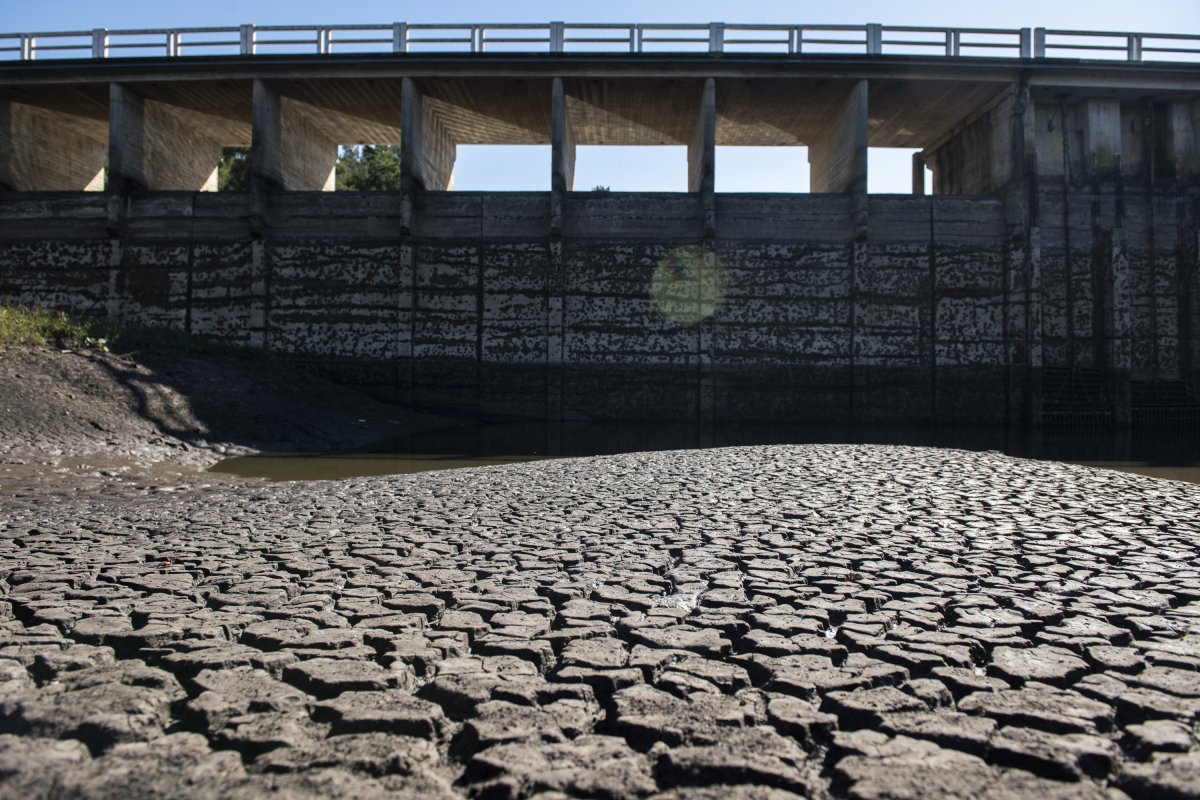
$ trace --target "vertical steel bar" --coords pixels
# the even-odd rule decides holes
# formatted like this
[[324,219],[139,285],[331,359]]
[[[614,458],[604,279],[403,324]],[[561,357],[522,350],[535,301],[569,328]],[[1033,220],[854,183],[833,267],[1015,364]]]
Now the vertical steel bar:
[[719,53],[723,52],[724,42],[724,24],[717,22],[709,22],[709,35],[708,48],[710,53]]
[[866,52],[870,55],[878,55],[882,53],[882,25],[877,23],[870,23],[865,26],[866,36]]
[[1137,62],[1142,60],[1142,41],[1141,37],[1135,34],[1131,34],[1127,36],[1127,60]]

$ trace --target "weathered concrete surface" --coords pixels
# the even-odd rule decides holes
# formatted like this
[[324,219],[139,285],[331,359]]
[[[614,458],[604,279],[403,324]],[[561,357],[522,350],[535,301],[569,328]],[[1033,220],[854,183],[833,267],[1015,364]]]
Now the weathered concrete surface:
[[1195,486],[988,454],[904,448],[829,445],[642,454],[347,482],[222,488],[152,496],[126,489],[74,500],[36,495],[5,497],[0,522],[0,772],[7,795],[258,796],[272,789],[291,795],[417,796],[762,797],[1193,797],[1199,783],[1200,533]]
[[0,301],[53,307],[176,329],[334,363],[345,379],[389,399],[532,417],[859,420],[1022,421],[1040,404],[1032,388],[1043,370],[1096,376],[1090,411],[1131,416],[1130,381],[1195,387],[1200,368],[1200,276],[1194,191],[1105,186],[1096,193],[1040,181],[1028,220],[1000,197],[600,193],[276,193],[260,206],[250,194],[154,193],[130,197],[114,224],[106,198],[77,195],[0,195]]

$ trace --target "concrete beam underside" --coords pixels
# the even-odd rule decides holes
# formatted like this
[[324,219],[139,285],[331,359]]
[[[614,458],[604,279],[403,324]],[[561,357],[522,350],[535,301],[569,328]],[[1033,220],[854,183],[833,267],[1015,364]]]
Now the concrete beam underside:
[[109,190],[120,192],[130,189],[212,191],[217,190],[217,169],[221,158],[223,142],[218,132],[223,121],[209,119],[209,115],[144,98],[133,88],[115,83],[111,85],[109,128]]
[[0,100],[0,186],[11,191],[102,191],[105,183],[105,165],[108,131],[104,121],[6,100]]
[[401,186],[426,190],[446,190],[452,188],[454,164],[456,159],[456,143],[451,137],[449,130],[430,103],[425,102],[424,94],[412,79],[406,77],[402,82],[401,99]]
[[1013,155],[1013,123],[1019,87],[1015,87],[997,101],[972,117],[967,118],[939,143],[922,151],[919,157],[933,172],[933,189],[936,194],[986,194],[999,191],[1008,184],[1015,174]]
[[254,86],[252,132],[252,182],[256,190],[311,190],[332,191],[335,187],[335,171],[339,145],[314,118],[321,116],[322,110],[283,95],[266,81],[256,79]]
[[830,111],[828,121],[820,133],[809,145],[809,160],[811,167],[811,191],[815,193],[844,193],[865,194],[867,186],[868,113],[868,81],[862,80],[853,84],[843,97]]

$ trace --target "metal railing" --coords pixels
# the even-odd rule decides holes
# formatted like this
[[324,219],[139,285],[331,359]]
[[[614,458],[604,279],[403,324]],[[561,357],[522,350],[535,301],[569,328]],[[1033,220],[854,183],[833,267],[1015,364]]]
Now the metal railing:
[[759,53],[798,56],[808,54],[984,56],[1023,58],[1082,58],[1133,61],[1200,61],[1200,35],[1081,31],[1038,28],[950,28],[879,25],[693,24],[582,24],[555,22],[540,24],[412,24],[399,22],[378,25],[258,26],[80,31],[0,34],[0,60],[31,60],[47,58],[112,58],[134,56],[170,57],[211,55],[391,53],[697,53]]

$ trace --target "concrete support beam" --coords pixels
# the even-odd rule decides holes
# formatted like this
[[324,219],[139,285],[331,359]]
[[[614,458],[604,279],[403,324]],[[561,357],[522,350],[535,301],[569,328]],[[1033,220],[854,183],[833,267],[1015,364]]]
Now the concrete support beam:
[[1088,99],[1081,110],[1080,123],[1082,121],[1084,169],[1084,173],[1098,178],[1116,173],[1119,156],[1122,151],[1121,138],[1121,110],[1118,100],[1102,99]]
[[0,190],[27,191],[99,191],[104,189],[107,127],[103,121],[0,99]]
[[1017,171],[1013,156],[1013,138],[1021,133],[1013,127],[1018,88],[1014,88],[967,118],[941,141],[922,152],[933,173],[935,194],[986,194],[999,191],[1011,181]]
[[914,153],[912,158],[911,189],[913,195],[918,196],[923,196],[926,190],[925,181],[926,158],[923,153]]
[[208,115],[143,98],[136,90],[125,85],[115,83],[110,86],[110,111],[108,144],[109,190],[120,193],[133,189],[212,191],[217,190],[217,171],[223,144],[213,125],[206,124]]
[[552,80],[551,147],[551,233],[558,236],[561,232],[563,195],[574,189],[574,174],[577,150],[574,130],[567,110],[566,97],[562,79],[557,77]]
[[867,185],[868,85],[866,80],[860,80],[852,86],[840,103],[829,109],[829,118],[819,135],[810,143],[808,152],[811,169],[810,187],[813,193],[847,193],[865,194]]
[[715,80],[709,77],[704,84],[699,111],[692,138],[688,146],[688,163],[689,169],[688,192],[713,193],[715,183],[716,97]]
[[559,192],[574,191],[574,175],[577,149],[575,135],[567,110],[566,98],[562,79],[555,77],[552,83],[552,128],[551,132],[552,150],[552,190]]
[[688,148],[689,175],[688,190],[700,194],[705,238],[712,238],[715,234],[715,155],[716,133],[716,91],[714,78],[707,78],[703,87],[699,112],[694,132]]
[[337,145],[315,120],[321,111],[300,101],[284,96],[264,80],[255,79],[253,91],[252,133],[252,185],[256,191],[291,190],[312,190],[333,191],[335,184],[335,171],[338,152]]
[[407,77],[402,80],[401,103],[401,184],[409,191],[413,189],[438,191],[452,188],[456,145],[442,121],[434,112],[412,79]]
[[1200,176],[1200,101],[1180,101],[1169,103],[1166,136],[1166,152],[1171,160],[1175,175],[1179,178],[1189,178]]

